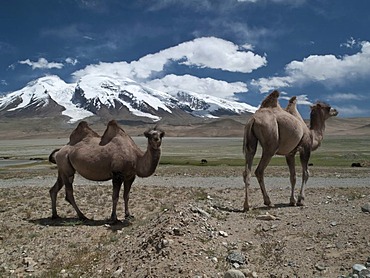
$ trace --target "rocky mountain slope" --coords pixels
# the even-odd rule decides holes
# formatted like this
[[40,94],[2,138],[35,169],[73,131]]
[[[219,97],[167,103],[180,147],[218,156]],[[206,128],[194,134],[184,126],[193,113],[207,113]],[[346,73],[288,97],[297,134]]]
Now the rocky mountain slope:
[[251,105],[187,91],[174,91],[170,94],[149,88],[127,78],[120,78],[110,75],[101,74],[101,75],[92,74],[84,76],[76,83],[67,84],[57,76],[48,76],[40,78],[29,83],[22,89],[8,94],[0,98],[0,115],[4,117],[23,117],[27,118],[38,117],[54,117],[63,116],[70,124],[89,117],[97,117],[105,119],[111,118],[149,122],[164,120],[175,122],[181,122],[185,119],[200,118],[216,118],[224,116],[247,114],[252,113],[257,109]]

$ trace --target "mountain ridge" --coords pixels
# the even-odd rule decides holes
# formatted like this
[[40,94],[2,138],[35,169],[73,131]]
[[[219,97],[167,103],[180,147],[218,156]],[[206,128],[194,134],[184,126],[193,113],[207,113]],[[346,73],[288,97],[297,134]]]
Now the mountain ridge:
[[235,116],[254,113],[257,108],[248,104],[182,90],[173,90],[169,93],[164,92],[153,89],[127,78],[122,78],[104,74],[90,74],[82,77],[75,83],[68,84],[55,75],[51,75],[39,78],[30,82],[23,88],[17,91],[11,92],[0,98],[0,115],[4,117],[52,117],[63,116],[70,124],[91,117],[96,117],[104,119],[113,118],[132,120],[141,120],[149,123],[161,120],[174,122],[179,121],[209,118],[219,118],[225,116]]

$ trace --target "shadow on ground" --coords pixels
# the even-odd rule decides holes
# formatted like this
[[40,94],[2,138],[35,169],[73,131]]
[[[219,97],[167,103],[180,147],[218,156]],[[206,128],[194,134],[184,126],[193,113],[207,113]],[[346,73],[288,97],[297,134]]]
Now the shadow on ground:
[[113,231],[121,230],[126,227],[132,225],[132,221],[131,220],[127,220],[112,222],[112,221],[108,219],[100,220],[92,220],[94,219],[81,220],[78,218],[61,218],[53,219],[49,217],[50,218],[46,218],[32,219],[27,221],[31,223],[44,226],[64,227],[73,226],[105,226],[109,229]]

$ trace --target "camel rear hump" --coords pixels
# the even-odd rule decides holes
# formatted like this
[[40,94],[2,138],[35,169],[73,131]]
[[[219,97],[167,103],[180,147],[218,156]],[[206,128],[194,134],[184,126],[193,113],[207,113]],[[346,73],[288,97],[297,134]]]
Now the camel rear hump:
[[125,134],[124,130],[121,128],[115,120],[111,120],[108,124],[106,129],[102,137],[101,138],[100,145],[105,145],[111,141],[116,136]]

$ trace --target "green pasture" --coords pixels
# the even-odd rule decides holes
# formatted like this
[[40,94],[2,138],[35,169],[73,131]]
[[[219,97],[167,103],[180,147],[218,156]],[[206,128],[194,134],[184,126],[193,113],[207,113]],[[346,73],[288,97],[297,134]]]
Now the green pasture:
[[[163,165],[185,165],[206,167],[223,165],[228,166],[240,166],[244,165],[244,156],[242,152],[242,138],[208,138],[204,137],[190,138],[165,137],[163,141],[161,163]],[[323,166],[348,167],[354,162],[366,163],[368,166],[370,162],[370,137],[355,137],[343,136],[341,137],[328,137],[324,139],[320,148],[311,154],[310,162],[317,166]],[[3,167],[4,163],[9,159],[22,161],[21,165],[5,167],[19,167],[27,165],[42,164],[48,164],[47,160],[48,156],[53,149],[63,146],[69,140],[65,139],[47,139],[43,140],[35,139],[27,140],[0,140],[0,171]],[[279,166],[286,165],[284,157],[276,156],[271,161],[270,165],[275,166]],[[135,137],[134,140],[142,149],[146,148],[146,139],[143,137]],[[261,154],[261,149],[259,145],[254,164],[258,164],[258,159]],[[201,163],[204,159],[208,163]],[[299,157],[297,156],[297,163],[299,163]]]
[[[172,165],[215,166],[221,165],[234,166],[240,166],[244,165],[244,156],[242,152],[242,138],[165,138],[163,149],[161,164]],[[324,139],[319,149],[311,154],[310,162],[317,166],[324,166],[347,167],[354,162],[369,164],[370,160],[370,138],[366,137],[329,137]],[[286,165],[285,157],[279,156],[274,156],[270,164],[271,166],[281,166]],[[258,164],[258,159],[261,155],[261,148],[259,145],[254,164]],[[207,160],[206,164],[200,163],[203,159]],[[299,157],[297,154],[296,160],[299,164]]]

